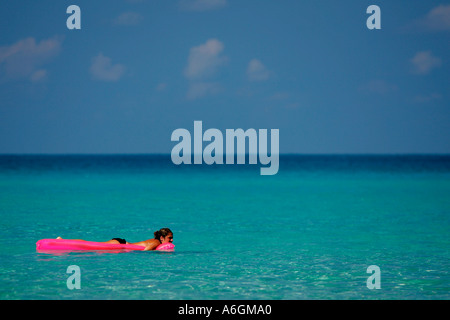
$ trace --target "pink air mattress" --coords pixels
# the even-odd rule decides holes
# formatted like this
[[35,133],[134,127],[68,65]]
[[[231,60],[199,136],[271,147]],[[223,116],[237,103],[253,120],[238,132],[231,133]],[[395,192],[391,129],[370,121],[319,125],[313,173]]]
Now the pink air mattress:
[[[57,239],[41,239],[36,244],[36,249],[38,252],[49,251],[87,251],[106,250],[121,251],[144,250],[144,246],[129,244],[109,244],[98,242],[87,241],[79,240]],[[162,251],[173,251],[175,246],[171,243],[160,244],[155,250]]]

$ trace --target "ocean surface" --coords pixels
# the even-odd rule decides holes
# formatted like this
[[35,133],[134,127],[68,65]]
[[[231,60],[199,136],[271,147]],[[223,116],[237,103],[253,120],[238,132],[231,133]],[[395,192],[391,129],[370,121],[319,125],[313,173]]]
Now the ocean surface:
[[[182,299],[270,299],[450,299],[450,156],[333,156],[281,155],[279,173],[273,176],[260,176],[260,165],[173,165],[169,155],[93,155],[26,156],[2,155],[0,159],[0,299],[149,299],[153,300]],[[37,253],[35,244],[38,239],[58,237],[102,241],[118,237],[134,242],[152,238],[153,232],[167,226],[174,232],[175,252],[103,252]],[[80,289],[70,290],[67,285],[68,266],[80,267]],[[380,289],[368,289],[367,280],[372,274],[366,271],[372,264],[380,268]]]

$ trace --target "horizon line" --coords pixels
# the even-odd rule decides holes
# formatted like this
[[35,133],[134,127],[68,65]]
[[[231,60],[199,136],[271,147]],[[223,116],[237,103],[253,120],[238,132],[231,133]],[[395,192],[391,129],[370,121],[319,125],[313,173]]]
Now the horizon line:
[[[450,156],[450,153],[438,152],[433,153],[431,152],[422,152],[424,153],[417,152],[379,153],[375,152],[363,153],[351,153],[353,152],[345,153],[301,153],[292,152],[288,153],[279,153],[278,156],[292,156],[290,155],[299,156],[427,156],[425,155],[434,156]],[[171,156],[171,153],[137,153],[92,153],[33,153],[0,153],[0,156],[146,156],[150,155]],[[245,153],[246,156],[250,155],[249,153]],[[222,156],[226,156],[225,152]],[[239,154],[234,153],[235,156]]]

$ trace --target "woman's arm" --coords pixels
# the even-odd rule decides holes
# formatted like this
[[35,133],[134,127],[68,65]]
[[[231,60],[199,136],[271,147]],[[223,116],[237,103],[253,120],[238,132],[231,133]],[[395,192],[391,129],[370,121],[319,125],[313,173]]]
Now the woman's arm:
[[155,240],[148,243],[147,244],[144,250],[145,251],[155,250],[158,246],[161,243],[158,240],[152,239]]
[[156,248],[160,243],[161,242],[155,239],[150,239],[139,243],[135,243],[137,244],[145,246],[144,252],[145,251],[155,250]]

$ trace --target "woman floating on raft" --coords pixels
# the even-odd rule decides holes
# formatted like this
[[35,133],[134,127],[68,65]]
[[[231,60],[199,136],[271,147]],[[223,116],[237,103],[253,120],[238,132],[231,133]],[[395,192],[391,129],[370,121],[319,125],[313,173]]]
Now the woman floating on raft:
[[94,250],[96,249],[101,250],[120,249],[141,250],[145,251],[156,250],[173,250],[174,246],[172,243],[173,241],[173,232],[168,228],[163,228],[154,232],[154,238],[134,243],[128,243],[125,239],[115,238],[105,242],[93,242],[80,239],[64,239],[60,237],[53,240],[47,239],[39,240],[37,244],[37,249],[64,250],[64,249],[69,250],[71,249],[76,250]]

